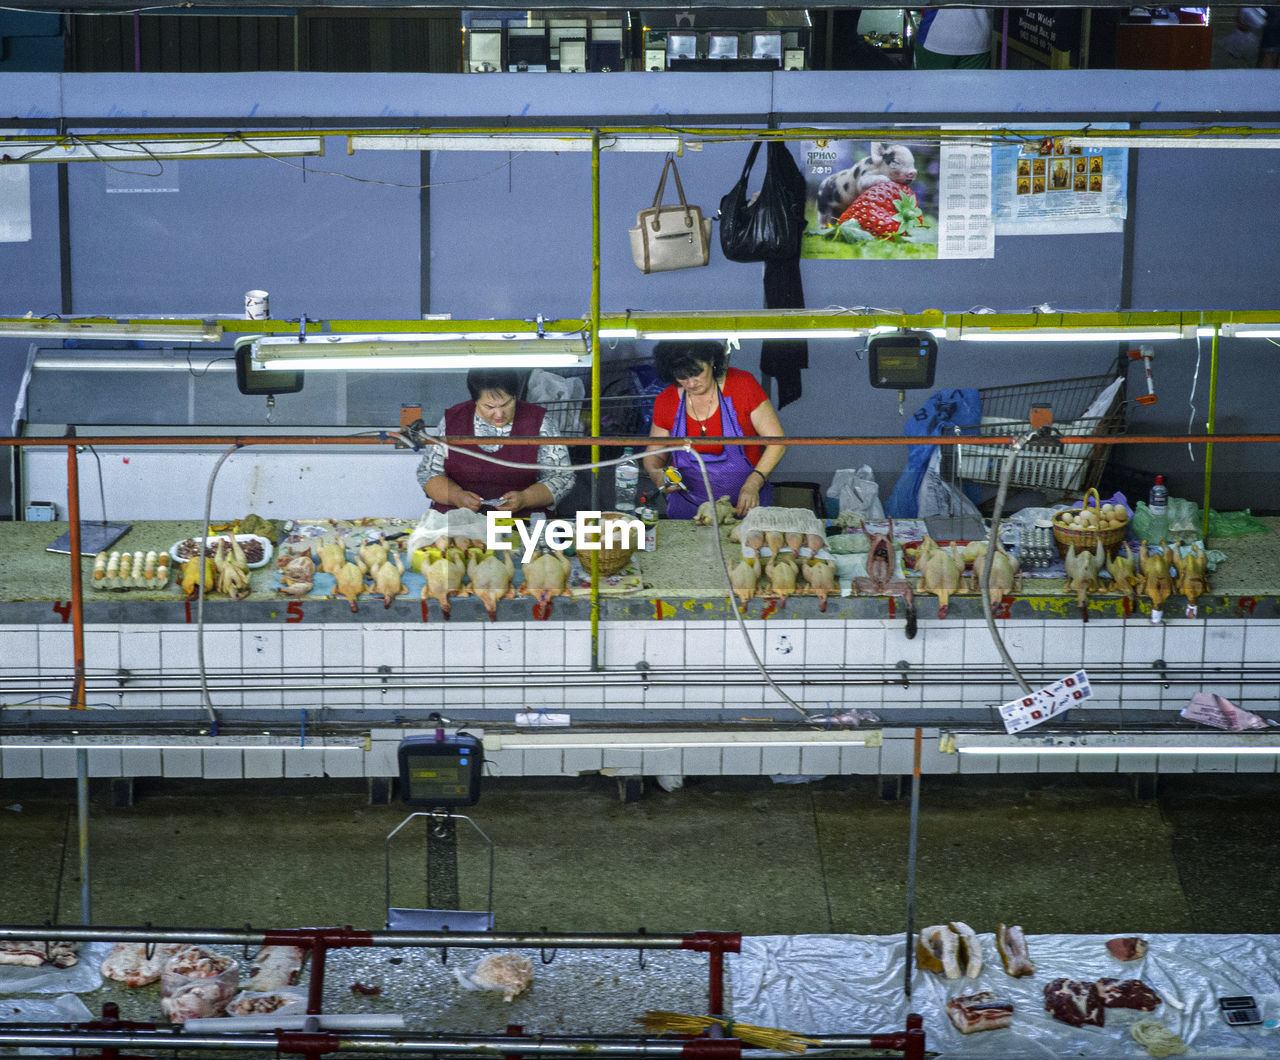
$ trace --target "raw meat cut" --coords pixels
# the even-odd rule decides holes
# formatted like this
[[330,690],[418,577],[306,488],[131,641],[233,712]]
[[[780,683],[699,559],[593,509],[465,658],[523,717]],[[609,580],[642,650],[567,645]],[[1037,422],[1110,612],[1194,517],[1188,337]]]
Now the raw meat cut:
[[996,944],[1007,974],[1013,977],[1021,977],[1034,974],[1035,968],[1030,959],[1025,937],[1020,926],[1000,924],[995,935]]
[[1163,1001],[1156,992],[1140,980],[1136,979],[1119,980],[1112,978],[1100,978],[1096,984],[1103,1006],[1109,1008],[1124,1008],[1142,1011],[1154,1011]]
[[254,958],[250,969],[251,977],[243,989],[256,992],[269,992],[297,983],[306,955],[301,947],[280,945],[262,946]]
[[1139,937],[1121,937],[1111,939],[1106,942],[1106,948],[1115,959],[1125,962],[1140,960],[1147,953],[1148,945],[1146,941]]
[[489,989],[502,991],[504,1000],[509,1002],[530,986],[533,976],[533,965],[530,959],[517,954],[501,953],[489,955],[479,962],[469,975],[460,969],[455,971],[455,976],[461,984],[469,989]]
[[951,922],[948,926],[959,938],[960,959],[964,962],[964,976],[968,978],[976,978],[980,975],[983,965],[980,943],[974,930],[963,922]]
[[231,1001],[227,1008],[227,1014],[233,1016],[242,1016],[265,1015],[293,1006],[297,1011],[305,1012],[306,999],[301,993],[277,991],[255,993],[243,991]]
[[1044,989],[1044,1007],[1056,1019],[1075,1027],[1089,1025],[1104,1026],[1105,1012],[1096,983],[1059,978],[1046,985]]
[[923,969],[944,974],[947,979],[955,979],[961,976],[959,947],[961,938],[947,925],[932,925],[921,930],[917,939],[916,954],[917,963]]
[[946,1003],[947,1013],[954,1026],[963,1034],[1006,1028],[1010,1026],[1013,1013],[1013,1002],[999,999],[992,991],[981,991],[974,994],[952,998]]
[[100,968],[102,974],[107,978],[124,983],[129,986],[141,986],[157,981],[160,977],[164,963],[177,952],[185,948],[182,943],[155,944],[151,946],[151,957],[147,957],[148,943],[117,943],[110,952]]
[[0,941],[0,965],[16,965],[30,967],[40,967],[48,963],[59,968],[66,968],[78,963],[78,943],[66,941],[40,942],[23,941]]
[[198,947],[186,947],[170,958],[163,966],[161,1007],[172,1023],[182,1023],[189,1019],[223,1016],[228,1003],[236,993],[239,973],[239,963],[230,958],[214,954]]

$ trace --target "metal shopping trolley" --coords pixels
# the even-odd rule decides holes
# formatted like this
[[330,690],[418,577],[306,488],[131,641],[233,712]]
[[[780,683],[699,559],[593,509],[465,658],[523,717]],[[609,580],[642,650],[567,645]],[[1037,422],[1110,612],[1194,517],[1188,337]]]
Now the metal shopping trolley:
[[[960,426],[973,428],[982,436],[1017,436],[1031,430],[1030,415],[1032,405],[1049,405],[1055,426],[1063,435],[1110,436],[1124,431],[1125,371],[1128,361],[1118,358],[1111,370],[1103,374],[979,389],[981,423]],[[1015,463],[1010,486],[1044,492],[1050,499],[1079,493],[1098,484],[1111,447],[1077,443],[1054,449],[1031,449],[1023,452]],[[997,486],[1006,450],[1000,447],[959,444],[944,448],[942,472],[947,479]]]

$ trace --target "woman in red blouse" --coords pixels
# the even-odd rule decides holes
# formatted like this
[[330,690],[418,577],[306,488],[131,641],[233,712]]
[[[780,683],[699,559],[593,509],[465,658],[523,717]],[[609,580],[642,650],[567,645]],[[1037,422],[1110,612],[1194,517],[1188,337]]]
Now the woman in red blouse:
[[[727,367],[727,356],[723,344],[711,341],[659,342],[654,351],[658,378],[671,384],[656,397],[650,436],[656,439],[691,438],[705,462],[713,497],[707,497],[699,465],[692,455],[681,451],[670,455],[688,490],[668,493],[667,514],[669,518],[693,518],[701,502],[728,494],[739,518],[758,505],[772,502],[768,479],[787,448],[779,443],[763,446],[696,444],[699,437],[745,438],[758,436],[777,437],[785,435],[774,408],[758,382],[748,372]],[[665,483],[662,473],[669,454],[650,454],[643,459],[646,472],[656,487]],[[650,450],[664,447],[662,442],[649,446]]]

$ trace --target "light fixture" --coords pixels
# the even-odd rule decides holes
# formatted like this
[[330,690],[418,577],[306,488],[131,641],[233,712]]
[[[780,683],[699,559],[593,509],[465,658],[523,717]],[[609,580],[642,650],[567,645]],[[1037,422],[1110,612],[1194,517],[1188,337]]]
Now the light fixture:
[[1280,736],[1233,733],[1144,733],[1089,733],[1010,738],[1006,735],[993,733],[943,733],[939,749],[946,752],[1004,757],[1052,755],[1056,756],[1145,755],[1280,756]]
[[589,346],[582,333],[528,333],[514,335],[429,333],[347,334],[325,333],[301,336],[258,336],[239,340],[251,343],[253,361],[271,369],[388,370],[442,370],[487,367],[575,367],[589,362]]
[[1063,138],[1067,148],[1074,146],[1089,148],[1149,148],[1252,149],[1264,149],[1280,147],[1280,136],[1270,132],[1242,136],[1239,130],[1230,135],[1216,136],[1201,135],[1184,137],[1180,136],[1142,135],[1118,136],[1067,136]]
[[[1244,338],[1280,338],[1280,325],[1257,325],[1235,324],[1226,323],[1220,326],[1219,332],[1223,337]],[[1214,330],[1210,328],[1204,328],[1197,331],[1211,337]]]
[[0,752],[12,750],[91,750],[95,751],[250,750],[331,751],[355,751],[365,749],[366,740],[362,737],[315,737],[308,740],[264,737],[256,742],[240,737],[231,738],[213,737],[202,738],[184,737],[166,738],[162,736],[133,737],[80,735],[73,738],[52,737],[43,741],[34,741],[29,738],[20,739],[0,738]]
[[178,136],[141,139],[135,137],[114,135],[92,136],[0,137],[0,165],[36,163],[150,161],[243,158],[319,156],[324,154],[323,138],[319,136],[293,136],[274,134],[230,133],[225,135]]
[[[431,134],[417,134],[351,134],[347,137],[349,155],[359,149],[370,150],[556,152],[586,152],[592,149],[591,135],[543,134]],[[600,136],[599,147],[601,152],[628,152],[669,153],[682,156],[684,145],[682,137],[669,135],[621,135],[611,133]]]
[[1131,341],[1152,341],[1195,337],[1196,328],[1189,328],[1190,335],[1184,335],[1184,329],[1178,327],[1122,329],[1118,328],[1056,328],[1042,327],[1001,329],[960,327],[945,329],[945,337],[950,341],[993,342],[1068,342],[1091,341],[1122,342]]
[[0,338],[9,337],[147,341],[180,344],[195,342],[219,342],[222,338],[222,327],[211,323],[181,323],[167,324],[150,321],[146,324],[133,324],[96,318],[88,319],[58,319],[32,318],[0,321]]
[[486,751],[527,749],[556,750],[611,750],[630,751],[746,747],[777,748],[831,746],[879,746],[882,741],[881,731],[797,730],[793,732],[759,731],[633,733],[528,733],[508,734],[486,733],[483,738]]

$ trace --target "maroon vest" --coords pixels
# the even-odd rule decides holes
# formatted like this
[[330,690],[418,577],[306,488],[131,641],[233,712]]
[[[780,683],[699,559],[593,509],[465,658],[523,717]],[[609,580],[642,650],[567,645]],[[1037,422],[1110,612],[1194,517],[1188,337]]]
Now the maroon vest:
[[[486,499],[498,498],[510,490],[523,490],[537,482],[540,475],[536,470],[509,468],[478,459],[467,448],[451,448],[444,461],[444,474],[456,483]],[[533,437],[539,434],[546,411],[539,405],[517,401],[512,427],[512,436]],[[467,401],[445,409],[445,432],[447,436],[474,436],[475,401]],[[538,444],[503,444],[503,440],[495,437],[485,442],[501,445],[494,453],[486,454],[508,461],[530,464],[537,462]],[[442,511],[450,510],[455,506],[433,501],[433,508]],[[514,514],[527,516],[528,510]]]

